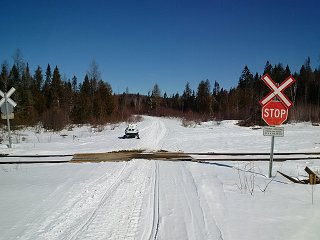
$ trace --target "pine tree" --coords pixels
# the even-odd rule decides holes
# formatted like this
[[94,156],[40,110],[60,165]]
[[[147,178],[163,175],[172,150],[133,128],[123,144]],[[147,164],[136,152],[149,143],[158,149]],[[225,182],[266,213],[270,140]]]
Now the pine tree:
[[33,81],[29,68],[28,63],[27,63],[22,75],[21,79],[21,83],[17,86],[16,90],[17,101],[17,105],[15,109],[17,114],[15,120],[17,123],[22,124],[32,124],[36,121],[37,115],[35,110],[33,106],[34,104],[34,94],[33,96],[31,86]]
[[152,91],[151,96],[151,101],[152,105],[151,107],[156,110],[156,114],[157,113],[157,109],[158,109],[161,103],[161,92],[160,88],[158,84],[155,84]]
[[111,85],[101,80],[96,84],[98,84],[97,88],[97,92],[96,92],[94,101],[95,105],[94,112],[94,117],[101,123],[102,123],[106,122],[108,117],[113,113],[114,109],[114,101],[112,93],[112,90]]
[[220,91],[220,85],[216,80],[214,83],[213,94],[214,96],[218,95],[218,94]]
[[286,79],[291,75],[291,71],[288,65],[286,65],[286,67],[284,71],[284,78]]
[[58,67],[56,66],[53,73],[51,87],[51,91],[52,101],[51,106],[60,108],[60,101],[62,93],[62,85],[61,76]]
[[44,83],[42,91],[44,96],[45,96],[45,105],[48,110],[51,107],[53,99],[51,86],[52,78],[52,74],[50,65],[48,64],[46,69],[45,76],[45,83]]
[[74,75],[72,79],[72,90],[74,93],[78,91],[78,86],[77,77]]
[[185,88],[182,96],[183,112],[186,112],[192,109],[193,100],[192,99],[192,91],[190,85],[190,84],[188,81],[187,84],[186,83]]
[[280,63],[275,65],[271,74],[272,75],[270,75],[274,82],[278,84],[279,86],[285,79],[285,69],[284,69],[282,64]]
[[250,84],[251,81],[252,83],[253,76],[250,71],[247,65],[246,65],[243,70],[241,75],[239,79],[238,86],[240,89],[245,90]]
[[0,90],[2,90],[6,92],[9,90],[9,78],[8,63],[6,62],[5,61],[2,65],[1,69],[0,82]]
[[71,115],[72,115],[72,119],[74,123],[87,123],[91,121],[93,117],[92,101],[91,96],[91,91],[90,82],[87,74],[85,77],[82,84],[80,84],[80,90],[75,100],[75,103],[73,107]]
[[38,66],[35,72],[34,77],[34,86],[36,90],[40,92],[43,86],[44,79],[43,78],[42,70],[40,66]]
[[198,112],[202,113],[203,114],[211,114],[212,112],[212,103],[211,98],[210,83],[208,79],[205,81],[201,81],[198,86],[196,101],[197,108]]
[[271,74],[273,70],[273,68],[269,61],[267,61],[264,69],[263,75],[267,74],[270,75],[271,75]]
[[14,63],[10,72],[8,88],[11,89],[9,88],[13,87],[17,88],[21,83],[21,76],[19,70],[16,66]]
[[248,67],[249,66],[245,66],[239,79],[238,86],[238,88],[234,91],[236,91],[237,105],[237,111],[239,115],[240,119],[249,119],[251,118],[254,107],[253,99],[254,97],[254,80],[253,76]]
[[214,113],[215,111],[216,115],[220,109],[219,96],[218,97],[220,90],[220,86],[218,82],[216,81],[215,80],[214,84],[212,96],[212,108]]
[[47,85],[51,85],[52,78],[52,74],[50,64],[48,64],[46,69],[45,78],[45,84]]
[[60,107],[64,114],[64,119],[67,123],[68,122],[70,121],[71,109],[73,108],[74,102],[74,94],[72,89],[72,85],[70,80],[68,80],[62,82],[60,90],[60,94],[59,99]]
[[33,84],[31,88],[32,90],[32,94],[34,97],[34,105],[33,105],[37,112],[38,116],[39,116],[44,112],[45,108],[45,98],[42,92],[43,83],[44,81],[41,67],[39,66],[38,66],[34,74],[33,80],[34,78]]

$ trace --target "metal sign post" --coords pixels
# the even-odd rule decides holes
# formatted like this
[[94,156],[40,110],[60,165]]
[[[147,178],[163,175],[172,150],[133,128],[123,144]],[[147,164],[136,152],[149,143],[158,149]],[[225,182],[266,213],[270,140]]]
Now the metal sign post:
[[275,136],[271,136],[271,147],[270,154],[269,169],[269,173],[268,177],[271,178],[272,176],[273,159],[274,153],[274,140]]
[[9,144],[9,148],[12,148],[11,129],[10,131],[10,115],[12,112],[11,113],[9,112],[10,108],[9,109],[9,104],[13,107],[15,107],[17,104],[9,97],[15,92],[15,88],[11,88],[7,93],[3,93],[0,89],[0,96],[4,97],[0,100],[0,108],[3,104],[4,102],[5,106],[5,113],[7,122],[8,130]]
[[10,123],[8,109],[7,94],[8,93],[4,93],[5,103],[6,117],[8,129],[9,144],[9,148],[12,148],[12,141],[11,136]]
[[275,137],[283,137],[284,135],[284,128],[282,127],[274,127],[268,126],[263,128],[263,135],[266,136],[271,136],[271,148],[270,153],[269,170],[269,178],[273,177],[272,176],[273,159],[274,155],[274,145]]
[[284,128],[282,127],[263,127],[263,136],[271,136],[271,144],[270,153],[269,170],[269,178],[273,177],[272,176],[272,167],[273,163],[274,147],[274,138],[277,137],[283,137],[284,135]]
[[[285,89],[295,82],[295,79],[291,76],[290,76],[278,86],[277,85],[268,74],[262,75],[262,79],[265,83],[271,90],[271,92],[261,100],[259,102],[262,107],[262,118],[270,127],[263,130],[264,136],[271,136],[271,148],[270,152],[269,173],[269,178],[273,177],[272,176],[272,170],[274,151],[274,140],[275,136],[279,137],[283,137],[284,133],[283,128],[277,128],[273,126],[280,125],[287,120],[288,110],[293,104],[284,93]],[[281,101],[275,101],[274,98],[277,98]]]

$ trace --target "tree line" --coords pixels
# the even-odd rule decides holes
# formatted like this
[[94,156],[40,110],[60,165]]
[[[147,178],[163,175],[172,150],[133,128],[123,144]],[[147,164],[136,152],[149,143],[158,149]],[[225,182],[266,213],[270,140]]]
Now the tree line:
[[[245,66],[239,78],[237,86],[228,90],[221,88],[217,80],[212,85],[208,79],[199,82],[197,89],[193,90],[187,82],[183,92],[169,95],[165,92],[161,93],[160,85],[155,84],[152,89],[147,95],[133,94],[128,91],[121,94],[114,94],[110,84],[102,80],[97,63],[93,60],[89,70],[82,81],[78,81],[75,75],[71,80],[61,76],[58,66],[52,68],[49,63],[44,71],[39,65],[31,74],[28,64],[24,62],[18,53],[11,68],[5,61],[1,66],[0,89],[5,92],[14,87],[17,91],[10,97],[18,103],[14,110],[15,116],[12,122],[14,126],[24,125],[29,126],[41,123],[44,128],[58,130],[63,128],[68,124],[104,124],[108,122],[125,121],[134,114],[145,114],[161,116],[174,116],[194,120],[203,120],[214,119],[218,120],[229,119],[237,119],[246,125],[263,124],[261,120],[261,107],[258,102],[270,91],[263,82],[259,73],[252,74],[248,66]],[[267,61],[262,75],[268,73],[275,82],[279,84],[291,75],[296,79],[295,83],[284,92],[293,101],[294,105],[290,110],[289,116],[291,121],[306,121],[319,122],[320,112],[320,69],[311,69],[310,58],[307,57],[299,72],[291,73],[289,66],[284,67],[281,63],[272,65]]]
[[[214,119],[218,120],[231,119],[241,120],[239,124],[250,125],[265,125],[261,118],[261,111],[262,107],[258,102],[271,91],[261,79],[262,75],[267,74],[279,85],[291,75],[295,78],[296,82],[283,92],[293,101],[293,107],[289,109],[289,121],[310,121],[315,123],[320,121],[320,68],[316,69],[311,68],[309,56],[301,67],[299,72],[292,73],[288,65],[284,67],[281,63],[273,65],[267,60],[262,74],[257,73],[253,74],[250,70],[248,66],[245,66],[239,78],[237,86],[228,90],[221,88],[218,81],[214,81],[213,87],[208,79],[200,81],[196,90],[191,89],[190,84],[186,83],[183,93],[181,95],[178,93],[168,96],[166,92],[161,96],[160,87],[156,84],[144,101],[144,108],[143,113],[168,116],[166,115],[178,116],[186,118],[203,120]],[[134,104],[126,105],[127,109],[135,105]],[[126,98],[125,92],[121,98]]]

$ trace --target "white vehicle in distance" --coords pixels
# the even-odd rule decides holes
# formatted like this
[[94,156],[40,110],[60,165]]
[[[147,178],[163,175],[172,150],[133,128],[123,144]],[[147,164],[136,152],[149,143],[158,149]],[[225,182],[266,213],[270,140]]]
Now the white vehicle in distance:
[[139,135],[139,131],[136,124],[129,124],[125,130],[125,133],[124,138],[135,138],[140,139]]

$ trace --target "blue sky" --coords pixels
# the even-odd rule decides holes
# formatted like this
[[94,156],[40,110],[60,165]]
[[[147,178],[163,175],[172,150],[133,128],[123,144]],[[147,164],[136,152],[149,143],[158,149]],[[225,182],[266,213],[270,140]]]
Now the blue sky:
[[186,83],[190,82],[194,91],[201,80],[209,79],[212,84],[216,79],[223,88],[235,87],[245,65],[253,72],[262,73],[267,59],[273,64],[281,63],[289,66],[292,71],[298,71],[308,55],[311,59],[311,64],[314,69],[320,65],[320,3],[316,0],[253,1],[221,0],[179,0],[118,0],[112,1],[104,0],[77,1],[63,0],[13,1],[5,0],[1,2],[0,17],[0,64],[6,60],[11,66],[13,53],[19,48],[25,61],[29,63],[32,74],[39,64],[45,72],[48,63],[53,67],[58,66],[61,74],[71,79],[75,74],[80,82],[89,69],[90,63],[94,60],[98,63],[103,80],[109,82],[116,93],[122,93],[128,86],[129,92],[146,94],[157,83],[163,93],[182,93]]

